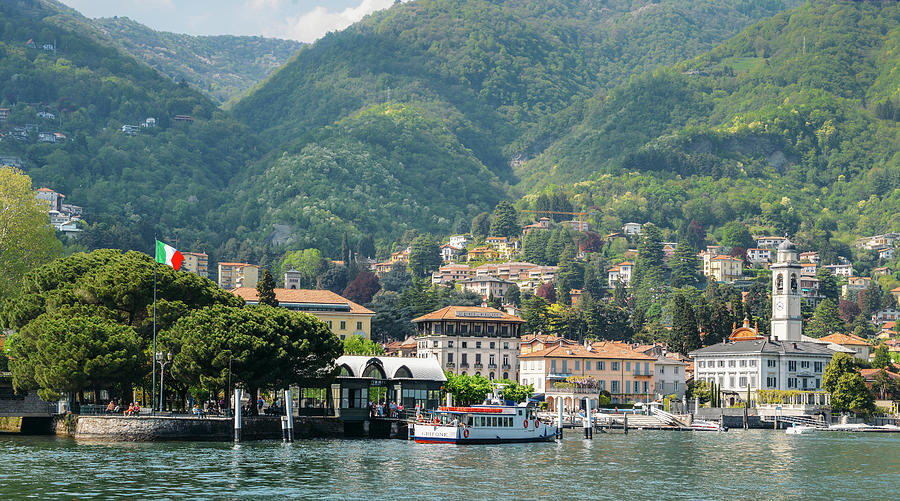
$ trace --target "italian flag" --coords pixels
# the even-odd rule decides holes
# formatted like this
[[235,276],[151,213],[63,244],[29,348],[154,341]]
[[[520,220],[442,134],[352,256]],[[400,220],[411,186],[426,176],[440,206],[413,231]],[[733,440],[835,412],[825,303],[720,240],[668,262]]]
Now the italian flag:
[[156,253],[155,258],[157,263],[169,265],[170,266],[177,271],[181,266],[184,259],[183,255],[173,247],[166,244],[156,239]]

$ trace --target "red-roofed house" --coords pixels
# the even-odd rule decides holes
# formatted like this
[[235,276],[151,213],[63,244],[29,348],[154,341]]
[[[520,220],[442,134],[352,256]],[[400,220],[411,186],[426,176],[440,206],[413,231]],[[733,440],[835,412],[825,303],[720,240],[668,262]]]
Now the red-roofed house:
[[872,347],[866,340],[858,336],[851,334],[835,333],[819,338],[820,341],[834,343],[854,351],[855,358],[868,362]]

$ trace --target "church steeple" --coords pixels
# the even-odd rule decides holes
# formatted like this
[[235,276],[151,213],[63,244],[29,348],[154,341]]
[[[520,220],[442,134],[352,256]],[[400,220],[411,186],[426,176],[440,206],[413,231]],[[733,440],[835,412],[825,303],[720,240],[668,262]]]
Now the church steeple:
[[800,305],[800,297],[799,282],[801,269],[796,248],[788,239],[779,245],[777,252],[777,262],[771,266],[772,274],[772,311],[771,334],[774,339],[784,341],[800,341],[802,333],[802,319]]

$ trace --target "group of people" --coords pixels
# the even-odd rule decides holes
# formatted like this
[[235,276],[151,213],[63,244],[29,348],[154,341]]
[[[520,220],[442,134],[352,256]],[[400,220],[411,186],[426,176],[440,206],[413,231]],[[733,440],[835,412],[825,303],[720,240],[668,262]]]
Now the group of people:
[[376,417],[384,417],[395,418],[400,416],[400,414],[403,410],[403,406],[392,401],[388,404],[386,401],[376,402],[370,402],[368,403],[369,413],[369,417],[373,418]]
[[115,400],[110,400],[105,410],[105,414],[116,414],[123,411],[123,416],[131,416],[139,414],[141,409],[140,405],[135,402],[133,402],[129,405],[127,409],[123,410],[121,406],[117,404]]

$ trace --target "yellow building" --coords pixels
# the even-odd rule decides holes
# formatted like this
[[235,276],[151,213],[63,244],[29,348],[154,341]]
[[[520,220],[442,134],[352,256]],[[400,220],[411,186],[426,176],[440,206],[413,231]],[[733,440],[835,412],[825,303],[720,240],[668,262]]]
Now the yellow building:
[[183,252],[182,254],[184,258],[182,265],[182,269],[203,277],[208,277],[208,255],[204,253]]
[[244,263],[236,263],[220,262],[218,265],[218,281],[219,287],[229,290],[237,287],[256,288],[259,277],[259,267],[255,265]]
[[743,274],[743,261],[741,258],[724,255],[718,255],[709,259],[708,271],[707,275],[708,279],[718,282],[723,282],[730,283],[742,278]]
[[[355,335],[371,340],[371,322],[374,312],[333,292],[326,290],[292,289],[275,288],[274,291],[280,307],[311,314],[326,323],[332,331],[342,340],[348,336]],[[255,288],[241,287],[230,291],[245,300],[249,304],[258,304],[258,296]]]

